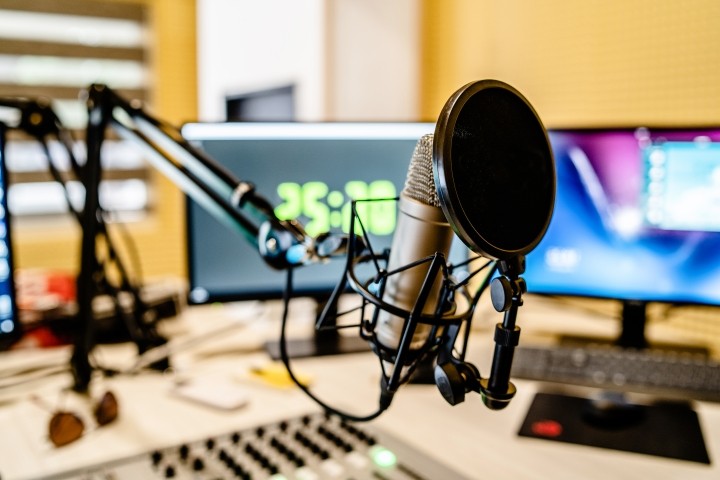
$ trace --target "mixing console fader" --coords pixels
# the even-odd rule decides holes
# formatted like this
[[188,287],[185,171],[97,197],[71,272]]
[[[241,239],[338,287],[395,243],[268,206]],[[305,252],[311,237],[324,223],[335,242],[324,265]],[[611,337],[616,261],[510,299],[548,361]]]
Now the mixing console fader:
[[203,480],[237,479],[304,480],[361,480],[365,479],[382,480],[466,479],[446,465],[431,459],[390,434],[366,425],[350,424],[322,414],[312,414],[240,431],[235,431],[214,437],[155,450],[141,455],[54,476],[53,480],[112,480],[165,478]]

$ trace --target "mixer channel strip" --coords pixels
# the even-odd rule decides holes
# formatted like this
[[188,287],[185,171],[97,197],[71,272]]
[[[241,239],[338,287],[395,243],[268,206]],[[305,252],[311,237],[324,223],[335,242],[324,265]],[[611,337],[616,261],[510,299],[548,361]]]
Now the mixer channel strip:
[[311,414],[241,431],[236,431],[210,438],[159,449],[136,456],[53,476],[51,480],[108,480],[165,478],[198,480],[243,479],[350,480],[428,480],[442,478],[463,479],[467,478],[443,464],[432,459],[391,435],[366,425],[351,424],[323,414]]

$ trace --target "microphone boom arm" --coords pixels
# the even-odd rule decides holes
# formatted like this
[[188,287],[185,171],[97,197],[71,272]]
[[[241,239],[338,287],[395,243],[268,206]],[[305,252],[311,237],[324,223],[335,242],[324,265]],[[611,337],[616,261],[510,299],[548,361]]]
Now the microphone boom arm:
[[[105,128],[110,126],[122,137],[142,147],[152,165],[165,175],[184,192],[200,204],[221,222],[240,232],[260,253],[265,262],[275,269],[283,269],[315,260],[314,243],[297,221],[278,220],[270,202],[257,193],[253,184],[239,179],[226,169],[184,139],[178,129],[153,117],[133,102],[128,102],[107,86],[93,83],[89,88],[87,101],[89,114],[88,132],[98,130],[95,143],[101,143]],[[88,157],[88,163],[99,164],[99,151],[93,150],[93,158]]]
[[[83,392],[88,389],[92,372],[89,357],[95,343],[93,301],[99,290],[97,279],[102,276],[97,251],[99,237],[103,233],[102,212],[99,202],[99,186],[101,175],[101,149],[107,129],[111,127],[121,137],[143,147],[147,160],[182,190],[221,222],[242,234],[247,241],[256,248],[263,259],[272,268],[280,270],[317,261],[321,256],[316,253],[315,241],[307,235],[301,225],[295,220],[281,220],[276,217],[270,202],[256,192],[253,184],[239,179],[186,141],[178,129],[149,115],[136,102],[128,102],[106,85],[92,84],[87,91],[88,122],[86,135],[87,153],[86,164],[77,172],[85,189],[85,204],[79,215],[82,228],[80,271],[77,280],[78,325],[80,332],[75,341],[71,362],[75,390]],[[141,353],[153,343],[164,342],[161,337],[154,336],[137,343]]]

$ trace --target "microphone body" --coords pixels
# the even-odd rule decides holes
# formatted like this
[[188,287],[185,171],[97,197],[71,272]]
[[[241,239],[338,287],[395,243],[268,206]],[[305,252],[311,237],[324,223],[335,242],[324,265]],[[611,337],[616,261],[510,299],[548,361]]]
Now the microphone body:
[[[448,222],[439,204],[433,177],[432,164],[432,135],[426,135],[418,141],[411,161],[405,186],[400,195],[397,227],[392,242],[387,268],[389,272],[440,252],[448,256],[454,235],[452,228]],[[428,262],[389,276],[386,281],[383,300],[394,306],[410,311],[413,309],[430,267]],[[379,314],[375,332],[380,345],[397,352],[403,333],[405,319],[382,310]],[[438,274],[434,280],[428,299],[423,309],[423,314],[430,315],[436,310],[442,284],[442,275]],[[410,350],[420,349],[427,339],[432,326],[427,324],[418,324],[410,344]]]

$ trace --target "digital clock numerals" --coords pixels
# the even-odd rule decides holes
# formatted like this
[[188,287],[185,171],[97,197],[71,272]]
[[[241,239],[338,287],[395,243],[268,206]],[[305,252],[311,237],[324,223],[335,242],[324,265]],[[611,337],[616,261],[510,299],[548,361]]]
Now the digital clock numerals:
[[[364,199],[390,199],[396,197],[396,189],[392,182],[385,180],[378,180],[368,183],[361,181],[348,181],[344,187],[344,193],[336,190],[331,191],[325,182],[312,181],[301,184],[293,182],[285,182],[278,185],[277,192],[283,202],[275,208],[275,214],[281,219],[296,219],[303,216],[309,219],[305,226],[307,232],[311,237],[340,227],[344,233],[349,233],[351,200]],[[394,231],[396,222],[396,207],[394,201],[372,201],[357,204],[358,215],[368,233],[376,235],[389,235]]]
[[[369,233],[376,235],[389,235],[395,230],[396,222],[396,204],[392,201],[374,201],[357,203],[358,216]],[[385,180],[377,180],[368,184],[361,181],[351,181],[345,184],[345,190],[348,197],[355,200],[360,199],[391,199],[397,196],[395,186],[392,182]],[[351,212],[351,203],[347,202],[342,209],[342,226],[343,232],[348,233],[350,228]],[[356,225],[356,230],[358,233],[360,227]]]

